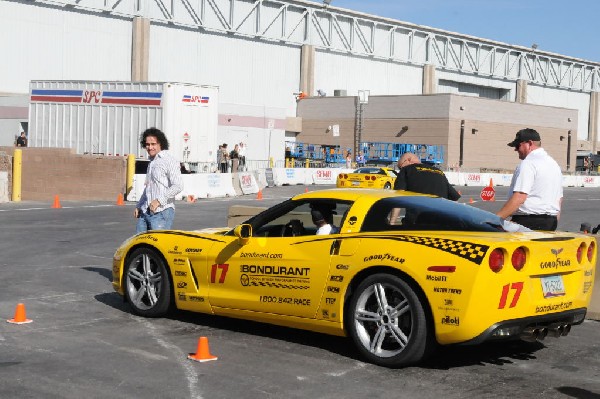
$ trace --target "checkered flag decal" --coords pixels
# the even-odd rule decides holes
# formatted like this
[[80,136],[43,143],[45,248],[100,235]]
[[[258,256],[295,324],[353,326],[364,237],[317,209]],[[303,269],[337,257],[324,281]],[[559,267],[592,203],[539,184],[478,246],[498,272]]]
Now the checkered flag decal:
[[490,246],[466,242],[430,237],[408,236],[379,236],[371,238],[384,239],[388,239],[409,242],[419,245],[435,248],[458,256],[480,265],[484,258]]
[[273,288],[280,288],[289,289],[296,290],[294,289],[304,290],[309,288],[309,286],[304,286],[292,285],[284,284],[269,282],[261,282],[251,281],[250,280],[249,285],[256,286],[268,287]]

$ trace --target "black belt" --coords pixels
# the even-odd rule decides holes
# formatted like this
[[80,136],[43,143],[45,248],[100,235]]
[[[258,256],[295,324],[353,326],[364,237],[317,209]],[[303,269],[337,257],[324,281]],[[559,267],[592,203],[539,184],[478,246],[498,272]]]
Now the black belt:
[[513,215],[512,218],[524,217],[538,219],[556,219],[557,217],[556,215],[538,214],[515,214],[517,215]]

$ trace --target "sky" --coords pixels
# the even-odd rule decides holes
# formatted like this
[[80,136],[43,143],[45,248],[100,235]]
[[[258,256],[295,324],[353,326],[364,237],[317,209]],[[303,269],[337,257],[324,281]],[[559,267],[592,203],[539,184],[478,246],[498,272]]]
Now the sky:
[[403,21],[506,43],[528,47],[537,44],[538,50],[551,52],[595,62],[600,62],[600,0],[408,0],[331,0],[330,5]]

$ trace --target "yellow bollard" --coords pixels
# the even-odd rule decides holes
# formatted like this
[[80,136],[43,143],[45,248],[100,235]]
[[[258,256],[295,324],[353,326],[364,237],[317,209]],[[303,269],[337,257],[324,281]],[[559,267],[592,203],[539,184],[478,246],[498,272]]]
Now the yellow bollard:
[[126,189],[125,193],[126,193],[125,197],[127,197],[133,188],[133,182],[135,174],[135,167],[136,159],[134,154],[128,154],[127,159]]
[[311,160],[307,159],[305,161],[305,168],[309,168],[310,166],[310,161]]
[[269,160],[269,167],[272,168],[274,167],[274,161],[273,157],[270,157]]
[[17,202],[21,202],[22,174],[22,149],[15,149],[13,156],[13,165],[12,188],[12,201]]

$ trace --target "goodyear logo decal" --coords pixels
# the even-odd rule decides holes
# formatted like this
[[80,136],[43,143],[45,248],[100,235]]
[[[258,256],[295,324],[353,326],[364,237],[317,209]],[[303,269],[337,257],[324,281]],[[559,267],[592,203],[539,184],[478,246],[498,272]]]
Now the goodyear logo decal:
[[365,238],[384,239],[409,242],[415,244],[438,249],[458,256],[480,265],[482,262],[490,246],[467,242],[436,238],[413,236],[370,236]]

